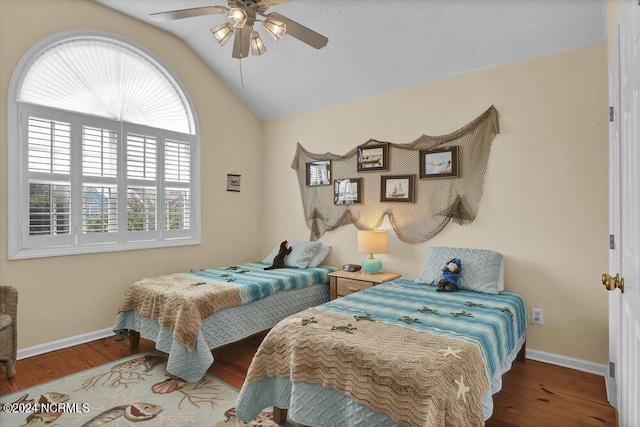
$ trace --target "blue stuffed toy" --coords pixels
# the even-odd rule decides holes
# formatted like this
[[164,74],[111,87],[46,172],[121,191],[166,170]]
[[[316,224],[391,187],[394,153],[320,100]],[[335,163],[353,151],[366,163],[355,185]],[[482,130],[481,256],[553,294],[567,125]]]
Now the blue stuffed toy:
[[454,258],[446,264],[443,270],[443,274],[441,278],[437,284],[437,292],[453,292],[458,290],[458,286],[457,286],[462,267],[462,261],[458,258]]

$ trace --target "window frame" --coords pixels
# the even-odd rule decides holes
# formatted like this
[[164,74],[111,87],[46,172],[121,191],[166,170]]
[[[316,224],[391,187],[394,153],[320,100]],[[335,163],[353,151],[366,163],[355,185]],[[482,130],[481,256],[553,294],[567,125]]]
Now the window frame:
[[[8,260],[94,253],[194,245],[201,244],[200,173],[200,139],[199,124],[193,103],[183,85],[167,66],[145,48],[126,38],[101,31],[89,30],[72,30],[50,36],[34,45],[20,60],[11,78],[8,95],[7,160],[8,195],[7,199],[8,229]],[[99,37],[134,50],[143,58],[151,62],[173,84],[185,101],[194,134],[187,134],[101,117],[21,102],[18,99],[24,79],[40,53],[63,41],[88,37]],[[29,236],[29,195],[28,136],[25,131],[28,127],[29,115],[71,123],[71,227],[75,227],[69,235]],[[114,130],[117,134],[117,171],[118,231],[110,233],[84,233],[82,229],[83,197],[82,125]],[[156,231],[127,231],[127,186],[130,181],[126,175],[126,139],[127,132],[156,137]],[[165,202],[164,148],[166,139],[188,143],[190,147],[190,179],[189,186],[190,198],[189,229],[165,229],[166,223],[164,216]]]

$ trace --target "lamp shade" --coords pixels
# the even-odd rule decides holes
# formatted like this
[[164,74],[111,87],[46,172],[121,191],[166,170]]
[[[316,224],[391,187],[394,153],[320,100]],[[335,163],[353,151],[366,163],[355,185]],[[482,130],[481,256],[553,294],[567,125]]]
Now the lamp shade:
[[227,41],[233,33],[233,29],[229,23],[226,23],[211,29],[212,33],[221,46],[224,46]]
[[270,19],[266,19],[263,24],[264,28],[269,32],[276,42],[282,39],[286,33],[286,24],[281,22]]
[[358,253],[367,253],[371,254],[378,253],[387,253],[387,231],[379,231],[359,230],[357,236]]
[[261,55],[266,52],[266,47],[265,47],[259,34],[255,31],[253,31],[250,35],[250,43],[251,51],[253,55]]

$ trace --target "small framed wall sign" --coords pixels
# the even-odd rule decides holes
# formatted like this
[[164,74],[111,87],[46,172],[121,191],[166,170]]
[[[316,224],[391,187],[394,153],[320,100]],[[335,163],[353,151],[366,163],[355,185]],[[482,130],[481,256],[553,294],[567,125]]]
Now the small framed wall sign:
[[227,175],[227,191],[236,192],[240,192],[240,188],[241,176],[242,175],[234,173],[230,173],[228,174]]
[[357,171],[388,170],[389,152],[388,143],[381,143],[377,144],[370,144],[359,146],[357,148]]
[[380,202],[415,202],[414,191],[415,175],[402,175],[384,176],[381,176],[381,193]]
[[318,186],[331,185],[331,160],[324,160],[322,161],[318,161],[310,162],[306,163],[306,186]]
[[431,178],[454,177],[458,177],[459,172],[458,163],[458,147],[456,146],[446,148],[431,150],[420,150],[420,178]]
[[357,204],[361,203],[361,194],[362,178],[348,178],[346,179],[338,179],[334,180],[334,204],[338,205]]

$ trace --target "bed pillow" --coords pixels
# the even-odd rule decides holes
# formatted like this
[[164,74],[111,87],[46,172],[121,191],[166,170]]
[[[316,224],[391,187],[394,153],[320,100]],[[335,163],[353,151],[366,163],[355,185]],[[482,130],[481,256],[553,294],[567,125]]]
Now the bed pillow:
[[[322,242],[300,241],[288,241],[288,244],[292,249],[291,253],[285,258],[285,266],[292,268],[306,268],[318,250],[322,246]],[[275,256],[279,253],[279,243],[261,263],[271,265]]]
[[457,257],[462,260],[462,270],[458,283],[458,288],[484,293],[497,294],[500,290],[501,265],[503,270],[503,255],[492,250],[462,248],[440,247],[431,247],[427,251],[421,270],[420,275],[416,280],[417,283],[435,285],[440,278],[445,264],[453,258]]
[[311,260],[308,265],[308,268],[314,268],[319,266],[324,260],[326,258],[332,247],[328,245],[324,244],[323,243]]

